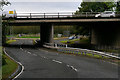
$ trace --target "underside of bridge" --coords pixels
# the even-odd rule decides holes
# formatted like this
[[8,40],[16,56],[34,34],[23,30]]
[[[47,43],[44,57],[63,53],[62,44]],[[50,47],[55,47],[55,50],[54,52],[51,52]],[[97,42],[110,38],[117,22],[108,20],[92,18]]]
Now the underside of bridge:
[[[90,20],[92,19],[84,19],[86,20],[81,19],[80,20],[74,21],[70,20],[72,21],[71,23],[68,19],[68,23],[66,20],[62,21],[61,20],[57,22],[54,22],[57,20],[51,21],[51,20],[47,22],[44,22],[44,20],[41,22],[40,23],[38,19],[37,21],[39,22],[35,22],[34,20],[27,20],[30,21],[34,21],[32,22],[26,22],[28,23],[24,22],[20,23],[21,22],[14,23],[14,22],[10,24],[11,26],[14,25],[19,26],[24,25],[22,26],[27,25],[37,25],[38,27],[38,25],[41,27],[40,31],[41,43],[42,46],[45,43],[52,43],[53,41],[53,34],[54,30],[53,29],[53,25],[57,25],[55,24],[59,25],[63,24],[64,26],[64,24],[71,25],[79,25],[91,27],[91,44],[96,46],[103,47],[111,47],[120,48],[120,26],[119,28],[120,24],[120,20],[118,19],[96,19],[92,21]],[[90,21],[85,21],[88,20]]]
[[120,48],[120,23],[118,22],[101,22],[97,23],[93,23],[91,26],[92,30],[91,28],[92,32],[91,35],[92,33],[91,38],[91,44],[95,45],[102,48],[109,47]]

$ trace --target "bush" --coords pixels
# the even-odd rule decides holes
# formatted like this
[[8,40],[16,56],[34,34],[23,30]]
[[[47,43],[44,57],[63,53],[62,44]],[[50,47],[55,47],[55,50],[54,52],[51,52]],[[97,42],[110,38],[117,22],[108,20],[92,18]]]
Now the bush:
[[7,64],[6,60],[5,59],[4,55],[2,55],[2,66]]

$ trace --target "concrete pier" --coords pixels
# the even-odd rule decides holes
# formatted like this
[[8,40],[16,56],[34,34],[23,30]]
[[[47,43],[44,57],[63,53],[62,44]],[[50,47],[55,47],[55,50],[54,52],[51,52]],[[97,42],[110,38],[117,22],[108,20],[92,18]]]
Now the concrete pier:
[[53,25],[50,23],[42,23],[40,26],[40,35],[41,45],[45,44],[46,43],[53,43],[53,34],[54,36],[53,31],[54,33],[53,29]]
[[118,21],[118,23],[116,22],[110,22],[112,23],[108,22],[100,22],[102,23],[98,22],[100,23],[94,23],[91,25],[92,29],[91,42],[91,44],[96,45],[100,47],[105,47],[106,45],[106,47],[110,46],[116,48],[120,48],[120,26],[119,28],[120,24]]

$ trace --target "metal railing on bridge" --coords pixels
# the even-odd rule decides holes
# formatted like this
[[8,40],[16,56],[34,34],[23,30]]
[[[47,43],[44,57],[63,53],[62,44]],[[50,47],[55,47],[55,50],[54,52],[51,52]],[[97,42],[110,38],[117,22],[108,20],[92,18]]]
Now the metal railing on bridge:
[[95,17],[96,13],[97,14],[101,12],[82,12],[78,14],[75,14],[75,12],[60,12],[58,13],[17,13],[17,18],[63,18],[68,17],[66,18],[73,17]]

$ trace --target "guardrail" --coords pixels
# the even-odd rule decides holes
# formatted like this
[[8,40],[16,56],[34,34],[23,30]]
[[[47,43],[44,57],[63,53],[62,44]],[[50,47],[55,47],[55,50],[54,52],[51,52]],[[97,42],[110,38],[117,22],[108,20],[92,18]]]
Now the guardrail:
[[91,54],[93,56],[98,55],[102,57],[103,58],[104,57],[113,58],[120,59],[119,55],[115,53],[111,53],[103,52],[92,50],[87,49],[75,48],[68,47],[67,45],[64,45],[60,44],[62,45],[59,44],[47,43],[43,46],[50,48],[56,48],[57,50],[57,51],[66,53],[79,54],[85,54],[83,55]]
[[17,13],[17,18],[56,18],[69,17],[95,17],[96,13],[97,14],[101,12],[82,12],[78,14],[75,14],[75,12],[60,12],[58,13]]

